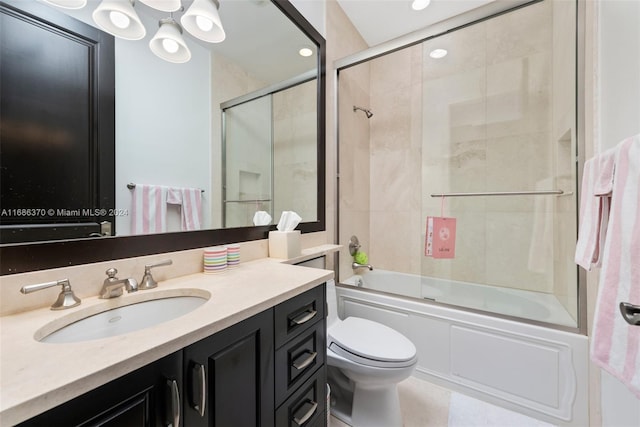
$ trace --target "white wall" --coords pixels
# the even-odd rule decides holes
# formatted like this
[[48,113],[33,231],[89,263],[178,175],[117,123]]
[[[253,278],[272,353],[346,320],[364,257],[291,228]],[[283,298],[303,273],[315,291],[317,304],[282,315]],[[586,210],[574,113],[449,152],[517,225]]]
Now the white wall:
[[315,28],[325,39],[327,37],[326,26],[326,12],[325,1],[315,0],[290,0],[291,2],[296,8]]
[[[126,186],[127,182],[185,187],[203,188],[203,228],[210,228],[210,205],[206,200],[220,195],[212,194],[210,161],[211,141],[211,83],[210,72],[211,64],[209,51],[194,43],[189,44],[193,56],[189,62],[182,64],[172,64],[157,57],[149,50],[147,40],[134,42],[116,38],[116,208],[131,210],[131,191]],[[169,231],[180,231],[180,215],[177,207],[171,207],[167,218]],[[130,234],[130,216],[117,216],[116,221],[117,236]]]
[[[595,152],[603,151],[614,146],[625,137],[640,133],[640,2],[635,0],[600,0],[598,9],[599,31],[599,45],[598,49],[599,59],[599,87],[598,94],[600,101],[598,107],[599,134],[596,141]],[[640,401],[615,378],[602,370],[601,387],[602,425],[614,427],[640,426]]]

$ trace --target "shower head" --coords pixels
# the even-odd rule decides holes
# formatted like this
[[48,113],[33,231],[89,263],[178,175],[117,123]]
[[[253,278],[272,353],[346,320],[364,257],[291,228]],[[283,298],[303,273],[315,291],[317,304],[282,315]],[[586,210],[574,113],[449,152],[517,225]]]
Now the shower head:
[[354,112],[358,110],[364,111],[367,117],[367,118],[371,118],[373,115],[374,114],[370,111],[372,110],[366,109],[361,107],[353,106],[353,110]]

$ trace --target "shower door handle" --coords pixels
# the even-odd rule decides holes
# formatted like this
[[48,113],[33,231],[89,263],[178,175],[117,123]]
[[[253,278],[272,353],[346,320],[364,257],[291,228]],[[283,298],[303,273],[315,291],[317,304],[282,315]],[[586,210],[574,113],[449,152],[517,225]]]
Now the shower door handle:
[[626,322],[631,325],[640,326],[640,306],[631,304],[626,302],[620,302],[620,310],[622,315]]

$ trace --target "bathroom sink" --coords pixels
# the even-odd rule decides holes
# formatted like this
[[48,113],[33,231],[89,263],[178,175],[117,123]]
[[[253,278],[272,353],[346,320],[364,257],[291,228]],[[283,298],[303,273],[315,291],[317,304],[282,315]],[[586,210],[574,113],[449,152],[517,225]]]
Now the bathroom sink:
[[195,289],[189,290],[179,290],[177,294],[169,292],[159,292],[150,298],[146,298],[142,295],[138,298],[130,298],[125,305],[112,306],[111,300],[101,306],[87,308],[84,312],[80,311],[52,322],[39,330],[34,337],[37,341],[48,343],[68,343],[85,341],[111,337],[147,328],[177,318],[194,310],[206,302],[210,296],[208,292]]

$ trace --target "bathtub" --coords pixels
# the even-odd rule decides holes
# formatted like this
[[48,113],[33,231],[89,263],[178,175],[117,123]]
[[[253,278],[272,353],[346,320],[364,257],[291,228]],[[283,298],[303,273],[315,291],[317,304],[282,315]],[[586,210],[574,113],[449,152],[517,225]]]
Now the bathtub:
[[[577,426],[588,425],[588,341],[586,336],[565,330],[556,329],[511,318],[483,313],[475,310],[495,311],[505,315],[561,324],[563,320],[570,325],[570,317],[559,303],[553,304],[544,294],[428,278],[407,274],[377,270],[343,280],[337,287],[339,317],[356,316],[378,321],[401,332],[414,342],[418,351],[418,365],[414,375],[448,388],[556,425]],[[458,308],[450,304],[463,305],[472,310]]]
[[578,324],[571,316],[554,295],[543,293],[456,281],[381,270],[373,270],[360,275],[353,275],[342,283],[346,284],[419,299],[423,299],[495,313],[576,328]]

